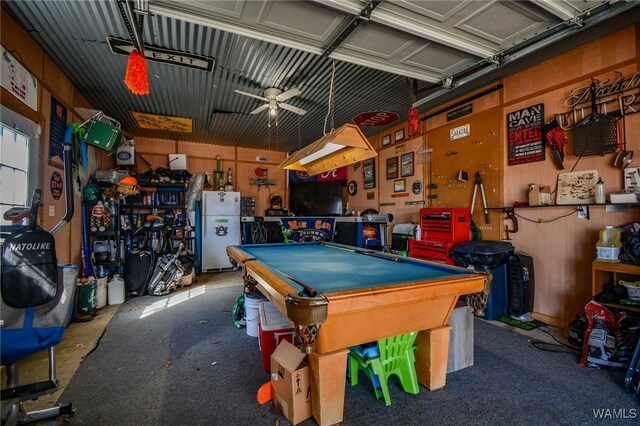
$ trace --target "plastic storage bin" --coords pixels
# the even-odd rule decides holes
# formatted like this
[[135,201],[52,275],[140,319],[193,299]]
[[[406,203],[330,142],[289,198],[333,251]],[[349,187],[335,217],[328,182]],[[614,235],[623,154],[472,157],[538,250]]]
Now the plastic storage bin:
[[282,339],[285,339],[294,345],[295,331],[295,325],[280,313],[271,302],[261,302],[259,305],[259,341],[262,357],[263,367],[266,371],[270,371],[270,362],[271,356]]
[[488,320],[496,320],[507,314],[507,302],[508,264],[509,256],[513,254],[515,248],[510,243],[498,241],[470,241],[457,244],[451,248],[451,257],[457,266],[490,272],[493,277],[490,286],[485,314],[484,318]]

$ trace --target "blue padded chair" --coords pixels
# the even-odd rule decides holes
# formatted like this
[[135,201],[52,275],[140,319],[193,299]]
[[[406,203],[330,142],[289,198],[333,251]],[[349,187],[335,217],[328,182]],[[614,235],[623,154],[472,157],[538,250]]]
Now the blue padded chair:
[[[55,373],[55,359],[54,346],[60,342],[71,317],[74,298],[74,289],[78,268],[74,265],[58,266],[58,279],[59,285],[56,297],[48,303],[35,307],[20,309],[11,308],[0,299],[0,308],[2,323],[0,330],[0,356],[2,364],[6,366],[7,388],[2,390],[2,423],[7,426],[27,423],[54,417],[64,414],[69,414],[73,411],[71,403],[33,412],[25,412],[22,403],[56,391],[58,384]],[[18,361],[30,355],[43,350],[48,350],[49,364],[49,380],[20,385],[18,379]]]
[[392,403],[388,387],[388,379],[393,375],[397,376],[404,391],[411,394],[419,394],[419,385],[415,368],[414,343],[418,332],[412,332],[402,335],[381,339],[374,343],[350,348],[349,359],[349,372],[350,382],[352,386],[358,385],[358,373],[363,370],[372,382],[376,398],[388,406]]

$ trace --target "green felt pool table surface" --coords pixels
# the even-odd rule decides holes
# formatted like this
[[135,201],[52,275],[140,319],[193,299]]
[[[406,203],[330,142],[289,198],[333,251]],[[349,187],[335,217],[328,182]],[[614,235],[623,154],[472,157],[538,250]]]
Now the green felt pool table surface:
[[301,282],[324,294],[348,290],[356,290],[396,284],[444,278],[454,275],[472,274],[467,270],[443,264],[429,263],[417,260],[354,247],[328,243],[312,243],[245,245],[237,246],[251,257],[265,264],[295,288],[302,289],[295,281]]

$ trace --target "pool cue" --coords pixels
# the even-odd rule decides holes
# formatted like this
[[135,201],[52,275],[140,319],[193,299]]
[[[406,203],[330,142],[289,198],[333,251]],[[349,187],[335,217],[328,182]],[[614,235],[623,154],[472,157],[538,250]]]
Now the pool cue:
[[332,246],[334,248],[346,251],[353,252],[351,253],[366,255],[399,263],[405,261],[401,258],[397,257],[388,257],[387,255],[377,252],[373,250],[363,250],[356,248],[352,248]]

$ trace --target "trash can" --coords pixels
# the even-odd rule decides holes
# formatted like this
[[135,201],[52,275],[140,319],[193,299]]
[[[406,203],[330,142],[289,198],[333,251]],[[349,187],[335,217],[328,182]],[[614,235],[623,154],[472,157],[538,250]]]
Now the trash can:
[[395,225],[393,229],[392,236],[391,252],[398,255],[407,256],[409,251],[409,239],[414,238],[417,224],[411,223],[400,223]]
[[492,275],[492,280],[490,284],[487,305],[484,312],[484,318],[488,320],[496,320],[507,314],[507,305],[508,261],[514,250],[513,245],[507,242],[497,241],[469,241],[457,244],[451,248],[450,254],[452,259],[457,266],[490,272]]

